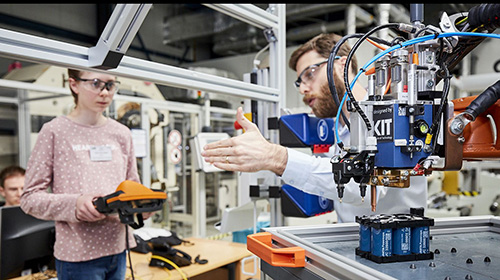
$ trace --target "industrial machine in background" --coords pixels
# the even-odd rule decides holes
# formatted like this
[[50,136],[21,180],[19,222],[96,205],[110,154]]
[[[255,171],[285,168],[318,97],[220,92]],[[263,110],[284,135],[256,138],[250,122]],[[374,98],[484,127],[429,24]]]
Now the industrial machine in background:
[[500,212],[499,204],[500,200],[500,191],[498,187],[500,183],[500,177],[498,174],[498,162],[492,161],[465,162],[460,171],[434,171],[428,178],[429,186],[428,184],[427,215],[434,217],[452,217],[469,216],[492,215],[498,216]]

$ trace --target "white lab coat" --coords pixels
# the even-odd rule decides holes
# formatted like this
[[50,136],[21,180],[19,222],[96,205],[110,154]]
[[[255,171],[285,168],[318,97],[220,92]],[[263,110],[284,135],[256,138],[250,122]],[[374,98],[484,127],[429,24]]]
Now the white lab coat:
[[[427,192],[427,179],[423,176],[410,176],[410,188],[400,188],[377,186],[377,203],[376,212],[371,212],[371,196],[370,185],[368,185],[365,198],[363,203],[361,198],[358,184],[352,180],[345,186],[344,195],[341,203],[339,200],[337,190],[332,171],[332,165],[330,162],[332,156],[339,153],[338,146],[334,145],[324,157],[313,156],[288,148],[288,160],[286,168],[281,178],[285,183],[293,186],[307,193],[313,194],[325,197],[334,201],[334,209],[337,215],[339,223],[344,222],[354,222],[356,216],[379,214],[381,213],[386,214],[409,213],[410,208],[422,207],[426,210]],[[348,128],[344,126],[339,131],[339,136],[344,145],[349,145],[350,140]]]

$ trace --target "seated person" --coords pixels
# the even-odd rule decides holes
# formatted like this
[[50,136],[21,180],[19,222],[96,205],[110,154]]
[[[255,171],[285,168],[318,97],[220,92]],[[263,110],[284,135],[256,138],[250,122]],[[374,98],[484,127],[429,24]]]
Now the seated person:
[[4,197],[5,201],[3,206],[20,206],[20,198],[23,190],[25,178],[25,169],[19,166],[13,166],[9,166],[3,169],[0,174],[0,194]]

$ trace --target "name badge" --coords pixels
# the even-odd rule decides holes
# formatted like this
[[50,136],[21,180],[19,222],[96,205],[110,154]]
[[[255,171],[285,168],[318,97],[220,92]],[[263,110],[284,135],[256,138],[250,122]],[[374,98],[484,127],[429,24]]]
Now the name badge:
[[112,159],[112,150],[110,146],[91,146],[90,149],[90,157],[91,161],[111,161]]

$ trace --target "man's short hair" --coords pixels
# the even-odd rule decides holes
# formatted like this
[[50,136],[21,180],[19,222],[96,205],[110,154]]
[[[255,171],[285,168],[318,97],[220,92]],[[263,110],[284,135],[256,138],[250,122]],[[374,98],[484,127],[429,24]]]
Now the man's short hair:
[[11,177],[16,176],[24,176],[25,174],[25,169],[19,166],[14,166],[9,166],[3,169],[0,173],[0,186],[4,188],[4,184],[5,180]]
[[[318,35],[311,39],[307,42],[302,45],[292,53],[289,62],[289,66],[292,70],[296,71],[296,66],[297,62],[301,56],[310,51],[313,50],[325,58],[329,58],[331,52],[336,43],[340,41],[342,38],[341,36],[333,33],[323,33]],[[344,42],[338,51],[337,56],[348,56],[351,49],[347,42]],[[356,57],[353,55],[350,64],[351,68],[356,75],[358,66]]]

